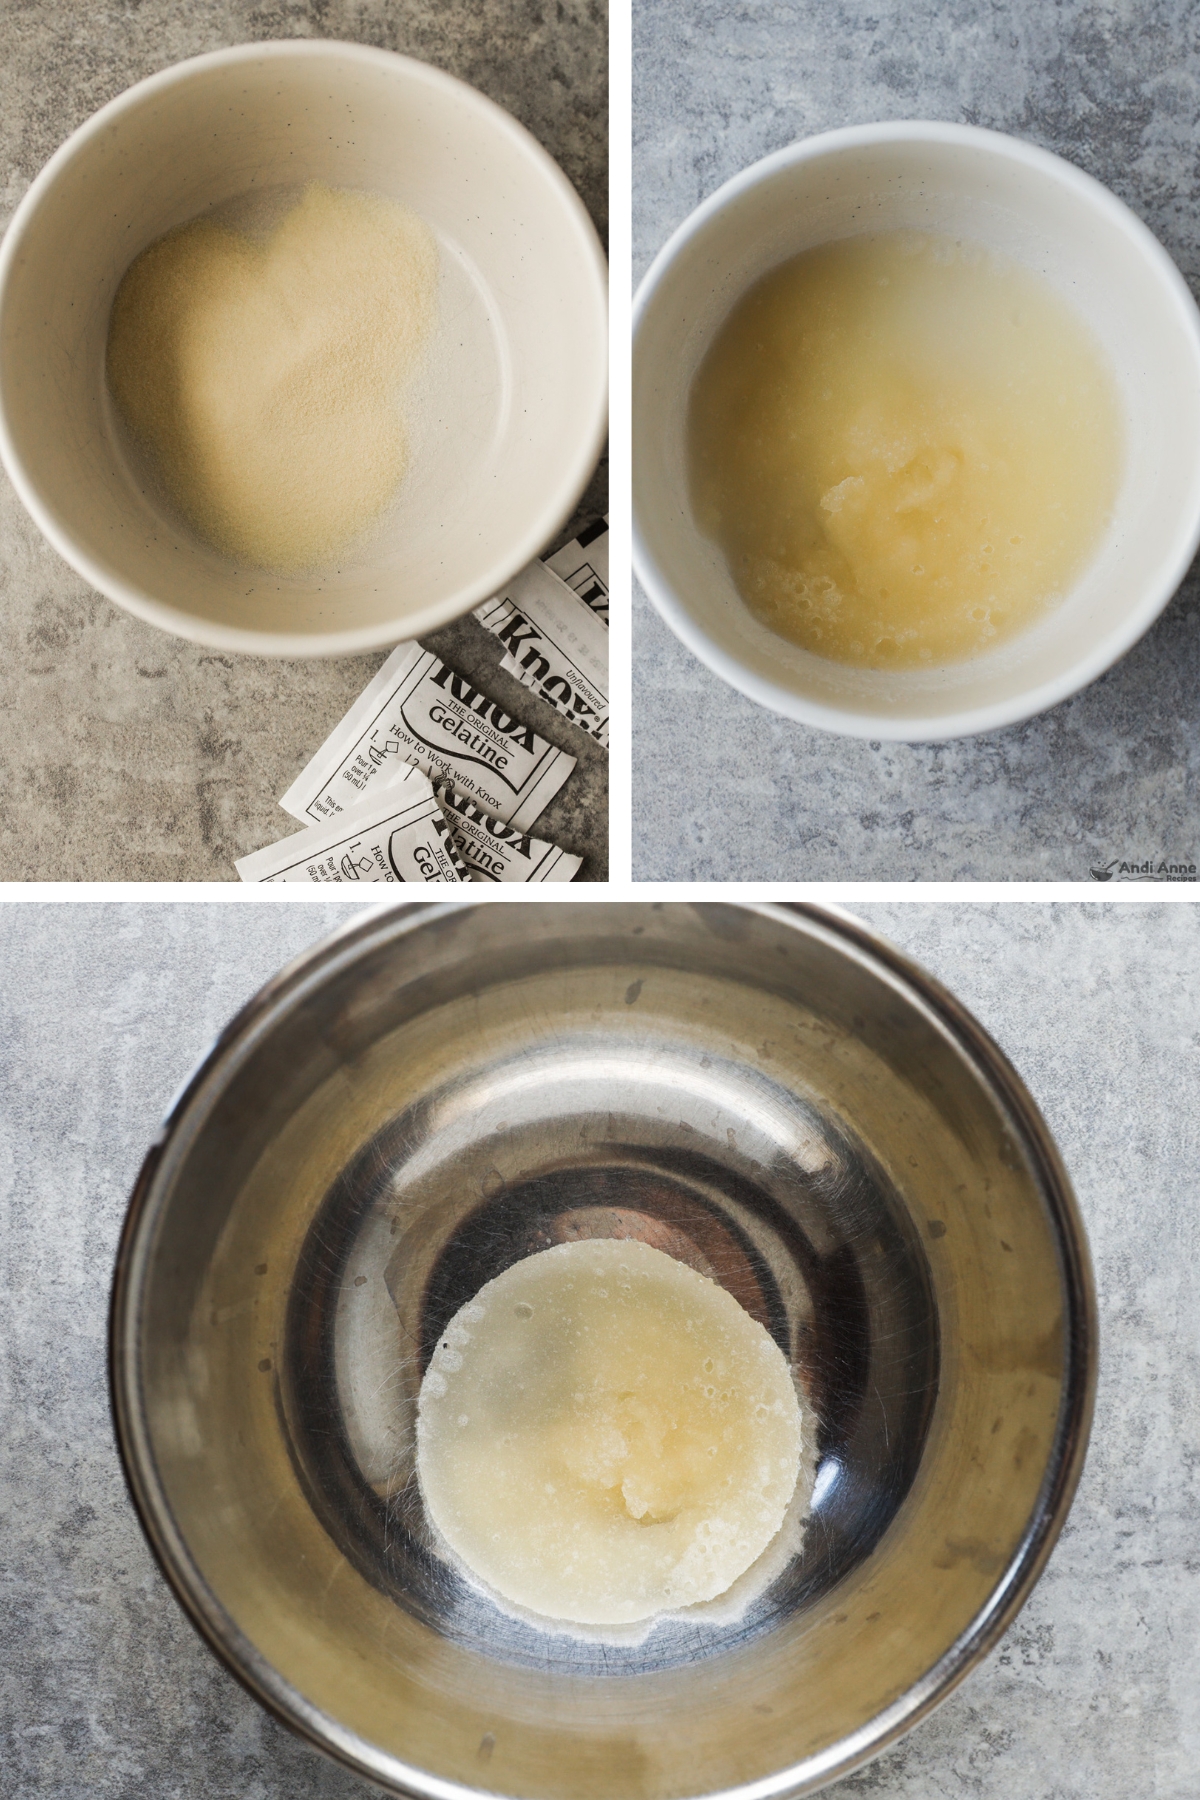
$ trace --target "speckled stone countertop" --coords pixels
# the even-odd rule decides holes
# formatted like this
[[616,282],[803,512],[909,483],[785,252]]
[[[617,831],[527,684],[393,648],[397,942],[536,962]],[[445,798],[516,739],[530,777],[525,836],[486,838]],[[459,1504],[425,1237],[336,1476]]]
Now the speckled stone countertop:
[[[276,801],[383,662],[383,656],[287,662],[217,653],[155,631],[94,592],[47,544],[0,474],[0,880],[237,880],[233,860],[296,829]],[[21,0],[0,8],[0,225],[6,224],[31,181],[61,142],[94,111],[138,80],[186,57],[235,43],[285,37],[353,40],[413,55],[458,75],[512,112],[562,165],[604,235],[607,221],[607,15],[603,0],[421,0],[288,0],[262,6],[250,0],[100,0],[82,7],[55,0]],[[538,822],[539,834],[586,858],[578,880],[607,878],[607,755],[500,669],[497,642],[469,617],[424,640],[520,719],[578,758],[578,767]],[[607,510],[606,470],[602,467],[580,506],[575,525]],[[548,551],[573,535],[566,527]]]
[[[3,1176],[0,1355],[0,1795],[36,1800],[365,1800],[374,1791],[302,1744],[260,1710],[199,1642],[155,1568],[126,1494],[111,1435],[104,1363],[109,1274],[129,1188],[167,1102],[219,1027],[278,966],[356,910],[317,899],[302,906],[126,903],[0,907],[0,957],[8,974],[0,1007],[0,1166]],[[935,1714],[874,1764],[828,1791],[893,1800],[1196,1800],[1200,1745],[1200,1321],[1195,1272],[1200,1261],[1200,911],[1191,905],[938,905],[903,902],[856,909],[950,987],[1001,1043],[1043,1110],[1075,1183],[1094,1254],[1101,1318],[1101,1373],[1092,1445],[1075,1505],[1041,1582],[1000,1645]]]
[[[1156,625],[1122,662],[1087,690],[1032,722],[984,736],[940,745],[883,745],[834,737],[785,720],[743,698],[691,657],[640,593],[634,595],[634,877],[643,880],[1086,880],[1092,867],[1151,857],[1200,862],[1200,587],[1194,572]],[[1013,133],[1064,156],[1110,186],[1150,226],[1200,292],[1200,9],[1193,0],[1019,0],[998,8],[967,0],[918,0],[902,7],[852,0],[634,0],[634,265],[638,278],[674,228],[729,176],[792,141],[838,125],[899,118],[955,120]]]

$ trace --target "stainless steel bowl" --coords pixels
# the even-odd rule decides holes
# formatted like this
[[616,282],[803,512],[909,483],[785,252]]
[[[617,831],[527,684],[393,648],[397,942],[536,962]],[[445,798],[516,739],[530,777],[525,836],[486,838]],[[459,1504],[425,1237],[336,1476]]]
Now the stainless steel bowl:
[[[977,1023],[937,984],[850,918],[812,907],[557,903],[412,905],[371,913],[282,972],[231,1024],[175,1104],[136,1184],[119,1255],[112,1311],[112,1382],[118,1435],[135,1502],[165,1573],[201,1633],[259,1699],[322,1748],[396,1792],[438,1800],[484,1792],[533,1800],[670,1800],[689,1795],[806,1795],[871,1756],[932,1708],[994,1642],[1029,1593],[1062,1524],[1082,1465],[1094,1389],[1096,1325],[1086,1244],[1064,1169],[1023,1084]],[[820,1423],[818,1480],[802,1551],[738,1625],[663,1624],[637,1648],[551,1638],[495,1611],[441,1560],[423,1516],[413,1468],[414,1405],[422,1370],[447,1319],[483,1282],[520,1257],[570,1237],[634,1234],[721,1280],[773,1333],[811,1395]]]

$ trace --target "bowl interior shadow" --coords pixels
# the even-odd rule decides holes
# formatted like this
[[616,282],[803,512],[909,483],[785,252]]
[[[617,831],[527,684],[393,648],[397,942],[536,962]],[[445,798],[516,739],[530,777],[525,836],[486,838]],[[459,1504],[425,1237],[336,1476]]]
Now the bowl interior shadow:
[[[630,1082],[611,1078],[613,1067],[642,1065],[645,1045],[599,1038],[587,1112],[545,1110],[554,1072],[539,1085],[537,1117],[507,1120],[501,1142],[449,1147],[444,1157],[427,1141],[432,1109],[411,1110],[386,1125],[333,1183],[308,1233],[293,1285],[280,1378],[296,1471],[328,1532],[369,1582],[431,1627],[486,1656],[590,1674],[637,1674],[723,1653],[827,1593],[869,1554],[909,1489],[922,1449],[937,1388],[937,1314],[923,1250],[901,1202],[862,1146],[805,1106],[794,1121],[823,1152],[813,1173],[755,1167],[731,1145],[682,1148],[655,1140],[663,1089],[651,1078],[637,1083],[638,1112],[630,1111]],[[420,1380],[446,1324],[482,1285],[516,1261],[559,1243],[591,1237],[641,1239],[719,1282],[770,1332],[792,1367],[819,1422],[813,1506],[800,1551],[735,1623],[707,1623],[704,1613],[663,1622],[637,1645],[606,1644],[540,1630],[496,1606],[441,1555],[423,1511],[415,1467],[415,1411]],[[676,1110],[699,1121],[722,1072],[711,1062],[700,1094],[686,1095],[686,1066],[671,1089]],[[433,1183],[408,1182],[406,1170],[432,1153],[439,1171]],[[510,1180],[492,1168],[480,1179],[480,1158],[490,1154],[516,1172]]]

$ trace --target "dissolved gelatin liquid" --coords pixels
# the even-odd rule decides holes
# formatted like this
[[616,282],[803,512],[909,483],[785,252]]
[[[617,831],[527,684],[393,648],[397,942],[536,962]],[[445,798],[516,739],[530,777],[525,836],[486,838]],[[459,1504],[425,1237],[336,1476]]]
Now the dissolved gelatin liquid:
[[1116,498],[1122,463],[1122,419],[1115,379],[1091,330],[1045,278],[968,242],[927,234],[894,231],[826,244],[778,266],[752,288],[727,317],[696,376],[690,397],[689,442],[692,504],[701,529],[721,545],[742,599],[765,626],[812,652],[839,662],[880,669],[940,666],[984,653],[1035,622],[1064,596],[1098,547]]

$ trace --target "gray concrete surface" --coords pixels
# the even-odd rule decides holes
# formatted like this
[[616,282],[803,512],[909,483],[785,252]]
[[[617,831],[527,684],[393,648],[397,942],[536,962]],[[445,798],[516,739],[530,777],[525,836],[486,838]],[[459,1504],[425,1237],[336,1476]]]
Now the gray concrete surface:
[[[108,1277],[127,1192],[166,1102],[218,1027],[281,962],[355,910],[315,900],[311,905],[9,904],[0,909],[0,956],[8,976],[0,1003],[0,1573],[0,1796],[49,1800],[366,1800],[370,1789],[301,1744],[259,1710],[200,1644],[155,1569],[126,1495],[110,1434],[104,1362]],[[1044,1111],[1074,1179],[1090,1236],[1100,1297],[1102,1364],[1094,1437],[1076,1504],[1042,1581],[1002,1643],[933,1716],[876,1763],[829,1791],[881,1800],[1196,1800],[1200,1749],[1200,1314],[1195,1285],[1200,1252],[1200,911],[1191,905],[939,905],[904,902],[855,909],[952,987],[1010,1054]]]
[[[1118,666],[1082,694],[1023,726],[940,746],[891,746],[841,739],[778,718],[741,697],[692,658],[637,592],[634,613],[634,877],[643,880],[1009,879],[1088,880],[1090,867],[1160,856],[1200,863],[1200,584],[1194,571],[1156,626]],[[999,7],[970,0],[916,0],[902,7],[843,0],[634,0],[634,272],[638,279],[672,230],[727,177],[791,141],[843,124],[898,118],[959,120],[1015,134],[1065,156],[1113,188],[1153,230],[1200,292],[1200,9],[1194,0],[1019,0]]]
[[[366,684],[383,655],[324,662],[284,662],[214,653],[155,632],[95,593],[44,541],[0,473],[0,880],[236,880],[234,858],[287,835],[292,826],[276,801]],[[299,0],[261,5],[249,0],[101,0],[83,7],[51,0],[15,0],[0,7],[0,225],[6,224],[34,176],[72,130],[133,82],[188,56],[235,43],[281,37],[338,37],[412,54],[459,75],[514,113],[561,163],[604,233],[607,221],[607,21],[602,0]],[[605,880],[607,873],[607,754],[500,670],[496,642],[469,618],[425,641],[544,736],[578,756],[580,765],[538,823],[542,834],[586,859],[578,880]],[[602,467],[577,515],[578,522],[607,510],[606,472]]]

